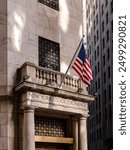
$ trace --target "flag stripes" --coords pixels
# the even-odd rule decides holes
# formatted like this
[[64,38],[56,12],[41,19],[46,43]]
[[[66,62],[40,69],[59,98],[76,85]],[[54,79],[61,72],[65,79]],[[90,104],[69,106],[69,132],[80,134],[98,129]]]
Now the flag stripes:
[[87,86],[91,85],[90,84],[90,81],[93,79],[92,74],[91,67],[89,61],[88,61],[84,46],[83,47],[83,43],[80,49],[79,53],[75,61],[74,62],[73,66],[71,67],[74,69],[81,79],[86,85]]

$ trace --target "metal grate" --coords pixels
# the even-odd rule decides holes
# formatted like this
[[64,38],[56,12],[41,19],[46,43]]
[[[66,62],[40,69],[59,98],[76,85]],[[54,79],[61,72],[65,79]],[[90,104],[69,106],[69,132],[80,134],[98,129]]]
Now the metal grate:
[[48,68],[58,71],[60,71],[60,65],[59,50],[59,44],[55,42],[49,40],[41,37],[39,37],[39,64],[41,67]]
[[48,119],[49,118],[36,117],[35,120],[35,135],[41,136],[45,136],[60,137],[65,137],[65,122],[64,120]]
[[38,2],[42,3],[56,10],[59,10],[59,0],[38,0]]

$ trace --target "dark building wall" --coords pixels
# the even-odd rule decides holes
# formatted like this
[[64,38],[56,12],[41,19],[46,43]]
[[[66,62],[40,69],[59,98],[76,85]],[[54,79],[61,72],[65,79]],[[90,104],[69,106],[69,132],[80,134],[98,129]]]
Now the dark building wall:
[[87,4],[87,34],[88,53],[92,68],[93,73],[93,77],[94,79],[90,88],[89,89],[89,94],[93,94],[97,93],[95,97],[95,101],[90,104],[89,106],[90,114],[88,128],[89,146],[89,150],[110,150],[112,147],[113,128],[112,123],[113,125],[112,118],[112,106],[113,108],[112,99],[113,95],[112,91],[113,83],[113,71],[112,73],[113,67],[113,9],[113,4],[112,0],[111,1],[105,0],[97,0],[93,1],[88,1]]

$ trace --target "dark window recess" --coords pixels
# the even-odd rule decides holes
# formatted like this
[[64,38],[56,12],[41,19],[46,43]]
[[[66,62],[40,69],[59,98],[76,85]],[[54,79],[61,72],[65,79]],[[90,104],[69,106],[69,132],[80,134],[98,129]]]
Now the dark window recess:
[[54,119],[39,117],[35,117],[35,135],[41,136],[45,136],[60,137],[65,137],[66,135],[66,121],[61,119],[62,120],[58,119]]
[[105,38],[103,38],[103,50],[105,47]]
[[98,78],[98,89],[100,89],[100,78]]
[[107,43],[109,40],[109,31],[108,29],[106,35],[107,33]]
[[100,94],[98,95],[99,105],[99,110],[101,107],[101,103]]
[[106,0],[106,8],[108,4],[108,0]]
[[111,99],[111,85],[109,85],[108,88],[108,97],[110,101]]
[[99,56],[99,44],[97,47],[97,56]]
[[96,27],[95,23],[95,19],[94,22],[94,30],[95,32],[95,27]]
[[106,105],[106,90],[104,90],[104,102]]
[[93,6],[93,15],[95,15],[95,6]]
[[95,50],[94,55],[95,61],[96,59],[96,52]]
[[97,29],[97,42],[99,38],[99,31]]
[[104,85],[106,82],[106,73],[104,73]]
[[108,47],[107,52],[107,60],[109,60],[110,56],[110,49]]
[[37,1],[48,6],[49,7],[50,7],[56,10],[59,10],[59,0],[39,0]]
[[110,78],[110,65],[108,68],[108,78]]
[[111,13],[113,13],[113,1],[111,1]]
[[95,77],[97,74],[97,67],[95,65]]
[[105,120],[107,120],[107,108],[105,108]]
[[97,90],[97,82],[96,80],[95,87],[96,92]]
[[60,60],[59,55],[60,57],[59,52],[59,44],[55,42],[49,40],[41,37],[39,37],[39,64],[41,67],[48,68],[58,71],[60,71]]
[[105,54],[103,57],[103,66],[105,66]]
[[96,35],[94,35],[94,45],[96,45]]
[[96,10],[98,8],[98,4],[97,0],[96,1]]
[[104,32],[104,20],[102,23],[102,32]]
[[113,19],[111,22],[111,30],[113,34]]
[[98,72],[100,72],[100,65],[98,61]]
[[106,14],[106,26],[108,23],[108,11]]
[[96,16],[96,24],[98,24],[98,13]]
[[102,3],[102,17],[104,13],[104,5]]

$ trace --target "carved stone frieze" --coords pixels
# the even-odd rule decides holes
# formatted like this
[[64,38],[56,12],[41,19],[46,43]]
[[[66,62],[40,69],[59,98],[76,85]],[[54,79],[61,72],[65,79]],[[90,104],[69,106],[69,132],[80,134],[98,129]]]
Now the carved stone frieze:
[[[74,109],[79,111],[77,112],[81,111],[79,110],[87,112],[87,103],[79,101],[68,99],[63,98],[54,96],[41,94],[34,92],[27,92],[25,97],[24,95],[22,101],[23,103],[22,104],[28,104],[30,103],[32,105],[36,105],[36,107],[38,106],[42,108],[44,108],[45,105],[52,106],[54,106],[49,108],[52,109],[50,108],[55,108],[57,109],[63,107],[65,110],[66,108],[66,112],[69,109]],[[25,102],[26,100],[26,103]]]

